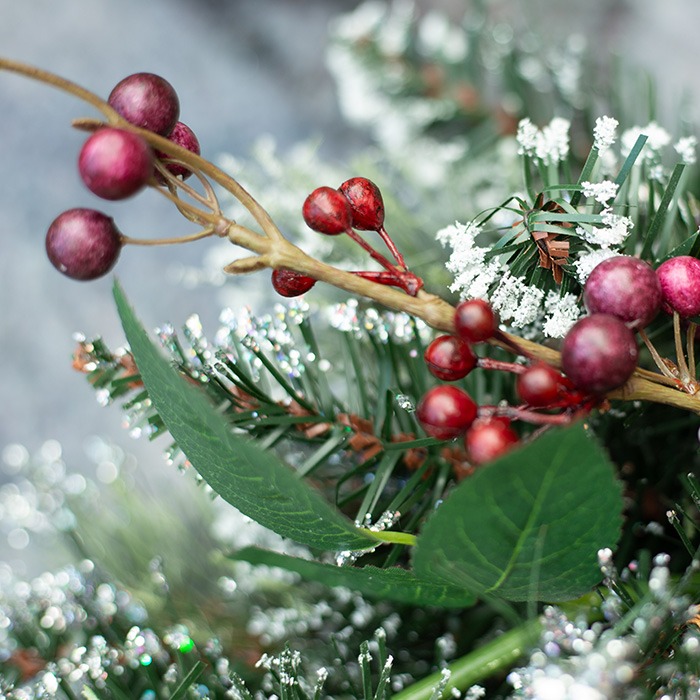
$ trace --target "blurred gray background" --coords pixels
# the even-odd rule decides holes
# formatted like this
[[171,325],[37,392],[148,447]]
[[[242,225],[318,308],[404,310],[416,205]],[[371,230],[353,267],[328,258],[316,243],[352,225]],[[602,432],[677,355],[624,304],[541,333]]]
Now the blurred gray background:
[[[330,18],[359,4],[353,0],[83,0],[0,0],[0,54],[48,68],[106,96],[117,80],[137,70],[163,74],[178,89],[182,107],[181,118],[198,133],[204,155],[214,160],[223,150],[245,158],[252,141],[261,133],[272,133],[282,149],[306,137],[322,134],[324,154],[339,159],[364,138],[342,124],[324,62],[325,29]],[[74,331],[103,335],[113,346],[121,343],[122,335],[111,298],[111,279],[85,284],[63,278],[49,264],[43,251],[45,230],[58,213],[73,206],[95,206],[112,214],[124,232],[135,235],[169,235],[190,230],[169,205],[146,191],[126,203],[100,203],[82,187],[74,163],[84,136],[69,127],[70,119],[90,114],[80,103],[52,89],[12,75],[0,74],[0,242],[0,447],[18,441],[33,451],[48,437],[61,441],[67,461],[79,469],[83,439],[92,434],[107,435],[167,476],[159,445],[129,441],[117,409],[99,409],[85,379],[71,369]],[[683,87],[698,92],[696,29],[700,24],[700,4],[695,0],[590,0],[584,3],[567,0],[514,0],[502,3],[502,11],[542,33],[583,33],[603,60],[613,49],[657,75],[668,115]],[[210,329],[219,314],[210,289],[187,290],[172,283],[164,272],[175,261],[201,257],[205,242],[183,247],[125,250],[116,271],[148,328],[170,320],[178,327],[191,312],[198,311]],[[246,281],[240,296],[246,304],[267,293],[268,276]],[[438,6],[458,17],[468,3],[455,0],[416,0],[420,10]]]

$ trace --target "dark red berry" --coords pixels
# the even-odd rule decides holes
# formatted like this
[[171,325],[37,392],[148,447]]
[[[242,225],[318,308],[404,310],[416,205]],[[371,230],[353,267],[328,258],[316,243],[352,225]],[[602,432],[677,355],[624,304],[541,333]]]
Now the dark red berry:
[[308,226],[315,231],[329,235],[337,235],[348,231],[352,226],[352,210],[349,202],[339,191],[329,187],[324,186],[316,189],[306,198],[302,208],[303,217]]
[[457,335],[469,343],[477,343],[484,342],[492,338],[498,328],[498,319],[493,309],[489,303],[481,299],[474,299],[461,302],[456,308],[455,317],[455,327]]
[[[195,134],[188,126],[181,122],[177,122],[168,137],[168,139],[177,145],[197,155],[200,155],[200,144]],[[192,173],[186,166],[175,163],[165,163],[167,170],[175,176],[182,176],[183,180],[188,178]],[[156,158],[163,159],[168,159],[172,156],[160,151],[155,151]],[[165,179],[156,171],[156,179],[162,183]]]
[[464,433],[476,418],[477,412],[477,405],[466,392],[451,385],[440,385],[429,390],[422,398],[418,404],[416,411],[417,418],[424,430],[430,436],[442,440],[452,439]]
[[700,315],[700,260],[690,256],[678,256],[669,259],[662,263],[656,271],[661,287],[664,307],[677,312],[683,317],[690,317]]
[[51,263],[62,273],[71,278],[78,280],[91,280],[104,275],[115,265],[120,254],[122,243],[121,235],[114,223],[113,219],[96,210],[84,208],[75,208],[62,213],[53,221],[48,230],[46,238],[46,250]]
[[523,402],[533,407],[545,407],[553,404],[559,399],[563,388],[563,377],[556,369],[544,362],[536,362],[524,370],[516,379],[516,391]]
[[501,456],[518,444],[519,440],[517,433],[510,426],[510,421],[497,417],[477,419],[465,434],[465,446],[471,462],[475,465],[480,465],[494,460]]
[[303,294],[310,290],[315,284],[316,280],[310,277],[290,270],[282,269],[275,269],[272,273],[272,284],[274,289],[281,295],[287,297],[295,297]]
[[78,166],[81,177],[86,186],[95,194],[105,199],[116,200],[127,198],[143,188],[153,173],[153,152],[144,139],[134,133],[114,128],[102,128],[91,135],[84,144],[78,159]]
[[340,185],[339,190],[349,201],[352,209],[352,225],[355,229],[378,231],[383,227],[385,214],[383,199],[379,188],[372,182],[366,178],[356,177],[348,180]]
[[430,372],[438,378],[447,381],[455,381],[468,375],[476,367],[477,358],[469,344],[456,336],[450,335],[442,335],[433,340],[427,348],[424,354],[424,359]]
[[637,364],[638,352],[633,332],[621,321],[613,316],[602,314],[594,314],[577,321],[564,338],[561,349],[561,357],[563,370],[576,388],[588,394],[602,394],[621,386],[630,378]]
[[615,256],[605,260],[595,267],[588,278],[584,287],[584,302],[590,313],[601,313],[613,315],[624,322],[632,329],[643,328],[651,322],[660,309],[662,293],[658,278],[653,268],[645,262],[631,256]]
[[108,98],[108,103],[123,117],[132,124],[164,136],[169,135],[178,120],[180,108],[178,96],[171,84],[160,76],[150,73],[137,73],[129,76],[120,81],[113,89]]

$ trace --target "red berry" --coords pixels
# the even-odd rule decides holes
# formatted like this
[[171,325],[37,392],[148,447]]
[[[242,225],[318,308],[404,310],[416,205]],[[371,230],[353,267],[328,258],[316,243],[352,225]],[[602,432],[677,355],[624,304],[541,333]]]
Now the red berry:
[[484,342],[493,337],[498,327],[498,319],[493,309],[489,303],[481,299],[475,299],[462,302],[456,307],[455,318],[455,328],[458,336],[470,343],[477,343]]
[[[200,144],[195,134],[188,126],[183,123],[178,121],[173,128],[167,139],[178,145],[200,156]],[[167,170],[175,176],[182,176],[183,180],[188,178],[192,173],[186,166],[175,163],[165,163]],[[156,150],[155,154],[158,159],[167,159],[171,157],[167,154]],[[161,183],[166,181],[160,173],[156,172],[156,179]]]
[[594,268],[587,280],[584,289],[584,302],[590,313],[601,313],[613,315],[618,318],[631,328],[643,328],[650,323],[657,314],[661,305],[661,286],[654,270],[645,262],[631,256],[615,256],[605,260]]
[[466,392],[456,387],[449,385],[440,385],[429,390],[422,398],[418,404],[416,411],[417,418],[424,430],[430,436],[442,440],[450,440],[464,433],[476,418],[477,412],[477,405]]
[[349,201],[352,209],[352,227],[356,229],[378,231],[383,227],[385,214],[383,199],[379,188],[372,182],[366,178],[356,177],[348,180],[340,185],[339,190]]
[[513,448],[519,441],[519,437],[510,426],[510,421],[496,417],[477,419],[465,435],[465,446],[471,462],[476,465],[480,465],[495,460]]
[[431,342],[424,354],[424,359],[430,372],[438,378],[447,381],[455,381],[468,375],[476,367],[477,358],[469,344],[461,339],[451,335],[444,335],[438,337]]
[[306,198],[302,208],[303,217],[308,226],[315,231],[329,235],[337,235],[348,231],[352,225],[352,210],[349,202],[339,191],[329,187],[324,186],[316,189]]
[[560,397],[563,386],[563,377],[556,369],[544,362],[538,362],[526,368],[516,379],[516,390],[522,401],[533,407],[544,407],[555,403]]
[[569,331],[562,344],[561,352],[562,368],[576,388],[588,394],[603,394],[624,384],[632,374],[637,364],[638,352],[633,332],[621,321],[613,316],[602,314],[593,314],[576,322]]
[[86,186],[95,194],[105,199],[116,200],[127,198],[143,188],[153,173],[153,153],[144,139],[134,133],[114,128],[102,128],[91,135],[83,146],[78,159],[78,166],[81,177]]
[[281,295],[287,297],[293,297],[301,295],[310,290],[315,285],[316,280],[310,277],[290,270],[282,269],[275,269],[272,273],[272,284],[274,289]]
[[664,306],[672,311],[676,311],[683,317],[691,317],[700,314],[700,260],[690,256],[679,256],[669,259],[660,265],[656,272],[661,286]]
[[51,263],[62,273],[71,278],[78,280],[91,280],[106,274],[116,263],[120,253],[122,244],[121,234],[116,227],[112,218],[98,211],[84,208],[75,208],[62,213],[53,221],[48,230],[46,238],[46,250]]
[[164,136],[169,134],[178,120],[180,108],[178,96],[171,84],[160,76],[150,73],[137,73],[129,76],[120,81],[113,89],[108,98],[108,103],[123,117],[132,124]]

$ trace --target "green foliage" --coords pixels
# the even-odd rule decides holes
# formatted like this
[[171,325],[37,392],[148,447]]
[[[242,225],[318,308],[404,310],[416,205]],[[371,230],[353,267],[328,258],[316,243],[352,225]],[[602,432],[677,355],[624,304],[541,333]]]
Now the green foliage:
[[419,538],[414,557],[415,572],[420,577],[432,576],[446,583],[463,587],[479,596],[494,595],[515,601],[541,600],[561,601],[578,597],[601,579],[595,552],[604,547],[614,547],[620,535],[622,506],[621,487],[615,478],[612,466],[600,447],[580,424],[566,429],[553,430],[521,449],[513,452],[482,469],[454,490],[428,522]]
[[416,577],[412,572],[396,567],[382,569],[372,566],[366,566],[361,568],[349,567],[340,567],[289,556],[253,547],[249,547],[234,553],[233,558],[257,565],[276,566],[297,573],[307,580],[317,581],[328,586],[342,586],[358,591],[371,598],[379,598],[412,605],[423,605],[453,608],[462,608],[472,606],[476,600],[473,595],[460,587],[438,583],[431,577],[423,579]]
[[281,535],[315,548],[337,550],[366,548],[371,541],[337,511],[324,501],[320,495],[299,479],[273,455],[231,431],[230,427],[200,391],[186,382],[169,364],[152,344],[130,307],[118,283],[113,290],[122,321],[141,376],[151,399],[168,429],[199,473],[221,497],[258,522]]

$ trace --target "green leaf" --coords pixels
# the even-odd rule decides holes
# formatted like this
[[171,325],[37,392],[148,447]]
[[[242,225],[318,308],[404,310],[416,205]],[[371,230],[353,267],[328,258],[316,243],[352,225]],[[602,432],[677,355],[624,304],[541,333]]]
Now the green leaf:
[[315,581],[332,587],[341,586],[357,591],[369,597],[414,605],[427,605],[451,608],[462,608],[472,606],[476,600],[475,596],[459,587],[435,581],[433,575],[427,580],[418,578],[410,571],[395,567],[382,569],[373,566],[357,567],[340,567],[307,560],[253,547],[247,547],[233,554],[232,559],[246,561],[255,565],[275,566],[297,573],[305,579]]
[[642,259],[649,258],[652,246],[658,234],[662,227],[682,175],[686,167],[685,163],[678,163],[675,167],[672,173],[660,203],[643,239],[643,248],[641,254]]
[[320,493],[312,489],[271,453],[261,449],[249,440],[232,432],[231,427],[210,403],[201,390],[187,382],[170,364],[152,343],[131,309],[119,284],[115,282],[114,295],[127,339],[150,399],[171,435],[197,471],[222,498],[259,523],[283,536],[312,547],[327,550],[352,550],[370,547],[374,542],[357,530],[351,522],[324,500]]
[[413,562],[417,577],[432,576],[452,585],[461,586],[477,595],[496,595],[512,601],[561,601],[579,597],[602,578],[597,565],[597,551],[605,547],[614,548],[620,536],[622,504],[620,483],[616,480],[613,467],[600,447],[580,424],[568,428],[552,430],[520,449],[510,453],[466,479],[453,491],[428,522],[418,539]]

